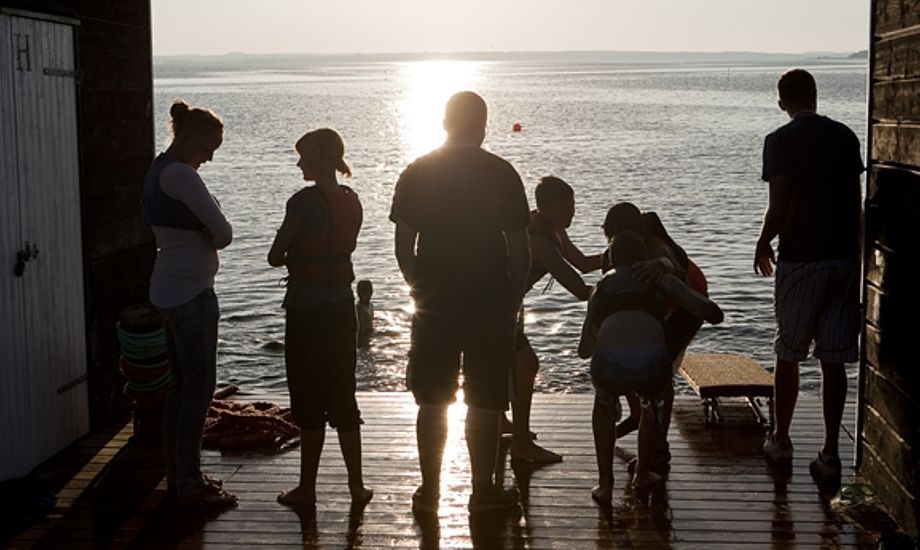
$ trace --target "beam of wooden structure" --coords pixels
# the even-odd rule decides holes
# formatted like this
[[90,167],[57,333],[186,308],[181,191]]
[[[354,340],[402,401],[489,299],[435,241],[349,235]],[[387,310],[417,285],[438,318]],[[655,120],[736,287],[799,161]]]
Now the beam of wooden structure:
[[[592,395],[535,395],[532,424],[542,444],[564,455],[564,462],[542,467],[506,462],[505,484],[518,486],[524,499],[521,514],[469,517],[466,507],[469,491],[469,467],[463,432],[464,407],[460,403],[450,408],[450,432],[443,475],[439,518],[420,521],[410,511],[411,494],[420,481],[414,433],[416,408],[409,393],[361,393],[358,400],[366,423],[363,428],[365,480],[376,494],[365,510],[351,510],[342,460],[333,433],[329,433],[320,468],[318,508],[314,513],[294,511],[274,502],[278,493],[297,484],[299,452],[295,450],[273,455],[203,453],[205,472],[225,479],[225,487],[240,497],[239,507],[201,515],[167,505],[158,452],[116,448],[104,441],[67,451],[94,458],[82,474],[93,480],[77,494],[60,495],[73,501],[10,541],[10,547],[204,547],[211,548],[274,547],[377,548],[382,547],[477,548],[875,548],[879,532],[892,527],[886,515],[870,506],[844,508],[834,504],[829,495],[821,495],[808,474],[808,463],[817,452],[823,430],[819,402],[802,396],[792,425],[796,454],[791,471],[771,468],[761,456],[763,432],[742,400],[725,404],[726,421],[716,426],[704,425],[702,409],[695,398],[678,398],[669,435],[672,462],[665,483],[643,496],[626,491],[626,464],[636,451],[635,433],[617,443],[615,502],[610,510],[601,509],[589,497],[597,478],[590,422]],[[853,477],[851,429],[841,433],[845,483]],[[96,459],[108,448],[114,457],[101,475]],[[854,418],[851,403],[845,417]]]

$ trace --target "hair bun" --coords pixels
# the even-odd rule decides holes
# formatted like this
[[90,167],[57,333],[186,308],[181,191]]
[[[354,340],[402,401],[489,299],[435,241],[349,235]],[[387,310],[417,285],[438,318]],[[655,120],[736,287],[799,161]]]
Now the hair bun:
[[190,111],[190,107],[188,103],[181,99],[175,99],[170,108],[170,116],[174,119],[179,118]]

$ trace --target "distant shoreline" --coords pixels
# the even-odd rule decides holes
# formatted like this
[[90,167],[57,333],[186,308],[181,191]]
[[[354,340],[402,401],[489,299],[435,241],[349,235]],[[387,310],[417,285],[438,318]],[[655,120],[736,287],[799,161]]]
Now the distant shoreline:
[[868,52],[864,50],[857,52],[818,52],[782,53],[737,51],[707,52],[679,51],[673,52],[602,50],[586,50],[582,51],[490,51],[442,52],[362,53],[276,53],[254,54],[242,52],[233,52],[221,54],[180,54],[154,55],[154,62],[199,62],[205,60],[212,61],[237,62],[245,60],[270,60],[279,61],[305,59],[369,62],[380,61],[471,60],[484,61],[551,61],[612,62],[701,62],[754,61],[791,62],[805,60],[852,62],[863,59],[868,60]]

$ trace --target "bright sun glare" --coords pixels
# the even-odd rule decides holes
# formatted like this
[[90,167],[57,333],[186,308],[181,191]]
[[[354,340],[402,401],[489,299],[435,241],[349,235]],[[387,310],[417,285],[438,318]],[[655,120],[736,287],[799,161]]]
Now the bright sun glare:
[[447,99],[456,92],[466,90],[475,90],[475,86],[482,78],[483,62],[463,61],[421,61],[404,63],[400,72],[402,77],[406,80],[406,94],[400,106],[400,115],[399,120],[403,121],[402,131],[403,147],[407,160],[412,160],[443,144],[445,136],[442,124],[444,109]]

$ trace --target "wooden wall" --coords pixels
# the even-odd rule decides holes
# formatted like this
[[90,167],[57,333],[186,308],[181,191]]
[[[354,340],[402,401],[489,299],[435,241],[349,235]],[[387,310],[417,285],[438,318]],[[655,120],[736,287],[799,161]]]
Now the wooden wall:
[[150,0],[0,0],[0,5],[26,10],[67,16],[80,21],[76,31],[76,68],[80,72],[77,86],[80,180],[81,191],[88,362],[88,382],[91,426],[97,427],[128,410],[128,402],[122,392],[123,380],[116,365],[119,352],[115,329],[118,312],[127,305],[147,299],[147,287],[155,253],[153,234],[141,224],[140,201],[143,177],[154,154],[151,23]]
[[920,0],[872,0],[872,15],[869,160],[868,191],[866,205],[865,317],[862,369],[863,388],[861,446],[861,473],[875,485],[880,496],[902,528],[915,536],[920,530],[920,350],[915,339],[920,311],[920,135]]
[[122,392],[123,379],[117,369],[118,345],[114,329],[119,311],[129,304],[147,300],[149,279],[155,255],[153,235],[141,222],[140,202],[143,180],[154,153],[151,21],[149,0],[79,0],[76,4],[82,23],[77,32],[77,63],[82,73],[82,82],[78,89],[81,155],[81,179],[87,296],[87,326],[90,337],[88,370],[91,420],[96,426],[125,410],[128,404]]

